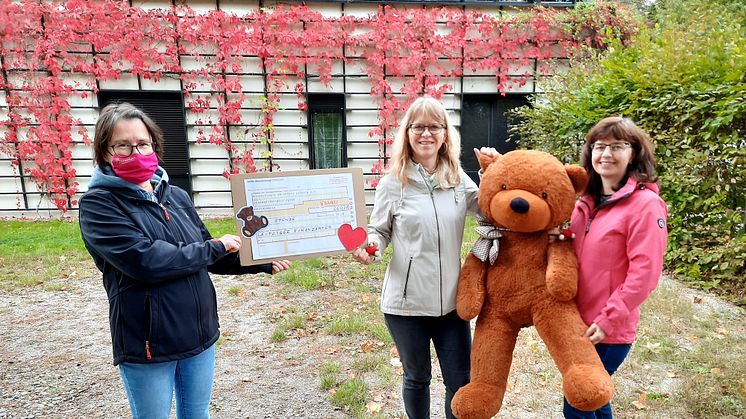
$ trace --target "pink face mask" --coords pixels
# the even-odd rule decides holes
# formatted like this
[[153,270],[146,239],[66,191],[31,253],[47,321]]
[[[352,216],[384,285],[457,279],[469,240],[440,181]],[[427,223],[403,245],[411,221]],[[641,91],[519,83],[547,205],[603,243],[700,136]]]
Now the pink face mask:
[[124,157],[113,155],[111,164],[115,174],[121,178],[131,183],[139,184],[148,180],[153,176],[158,166],[158,161],[157,154],[153,153],[149,155],[143,155],[137,152],[133,152],[130,156]]

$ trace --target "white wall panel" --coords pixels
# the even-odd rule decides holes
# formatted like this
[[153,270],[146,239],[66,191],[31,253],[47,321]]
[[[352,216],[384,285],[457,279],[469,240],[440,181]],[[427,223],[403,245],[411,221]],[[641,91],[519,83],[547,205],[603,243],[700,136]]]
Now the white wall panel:
[[191,159],[209,158],[213,158],[228,159],[228,153],[223,145],[212,144],[208,142],[204,142],[200,143],[189,143],[189,155]]
[[339,93],[344,93],[344,81],[340,78],[334,78],[328,81],[328,84],[323,84],[318,77],[312,76],[308,76],[308,82],[307,91],[310,93],[328,92]]
[[192,161],[190,166],[192,175],[198,176],[199,175],[218,175],[222,174],[229,165],[228,158],[217,160],[197,159]]
[[280,166],[280,172],[292,171],[297,170],[309,170],[308,160],[288,160],[279,162]]
[[[96,95],[91,91],[78,91],[78,93],[73,95],[68,98],[68,103],[73,107],[97,107]],[[84,92],[86,97],[81,97]]]
[[306,116],[306,112],[301,112],[297,110],[279,110],[274,116],[274,125],[307,125]]
[[497,85],[497,81],[495,77],[464,77],[464,82],[463,93],[498,93]]
[[523,78],[514,77],[506,84],[505,89],[506,93],[532,93],[534,89],[534,84],[533,79],[524,80]]
[[346,121],[347,125],[378,125],[378,114],[377,110],[348,110],[346,117]]
[[345,98],[345,104],[347,109],[377,109],[377,105],[375,101],[375,98],[368,93],[364,94],[347,94]]
[[282,144],[276,142],[273,147],[272,156],[273,158],[294,159],[309,159],[309,153],[308,144]]
[[356,77],[351,77],[346,79],[347,93],[355,93],[370,94],[371,87],[371,83],[369,78],[365,77],[358,78]]
[[152,79],[148,79],[142,78],[141,82],[142,90],[158,90],[179,91],[182,89],[180,80],[174,76],[168,75],[164,75],[158,82]]
[[230,206],[232,205],[231,197],[231,193],[228,191],[224,192],[195,192],[193,195],[195,206],[200,207]]
[[22,195],[19,193],[17,194],[9,194],[11,195],[4,194],[0,194],[0,209],[7,210],[24,210],[24,203]]
[[10,160],[4,160],[10,157],[0,152],[0,158],[3,158],[0,161],[0,176],[18,176],[19,172],[17,168],[13,166]]
[[22,188],[20,183],[19,178],[0,178],[0,193],[15,192],[21,192]]
[[298,126],[299,127],[275,127],[275,143],[294,142],[308,142],[308,132],[306,128]]
[[74,159],[87,159],[93,162],[93,147],[80,143],[74,145],[71,149],[71,154]]
[[78,160],[73,160],[73,167],[76,171],[76,175],[86,177],[92,175],[94,168],[92,160],[86,160],[82,161]]
[[263,92],[265,88],[263,77],[260,75],[241,75],[240,80],[241,86],[244,92]]
[[352,144],[347,144],[347,154],[348,158],[356,158],[361,157],[368,158],[377,157],[379,153],[379,148],[377,143],[372,143],[368,144],[364,143],[356,143]]
[[66,112],[75,120],[79,120],[81,124],[88,125],[93,125],[97,122],[99,113],[97,109],[91,108],[75,108]]
[[249,12],[253,9],[258,9],[258,1],[234,0],[220,0],[220,10],[227,12],[236,14],[240,16],[245,14]]
[[[192,178],[192,187],[194,191],[203,191],[209,190],[230,191],[230,182],[226,178],[222,176],[196,176]],[[222,170],[220,173],[222,174]]]
[[137,76],[134,76],[124,73],[120,75],[120,79],[116,80],[112,79],[108,80],[103,80],[99,81],[99,88],[102,90],[137,90],[139,85]]
[[[340,76],[344,74],[344,70],[347,66],[343,62],[341,59],[335,59],[331,64],[331,68],[325,71],[330,72],[331,76]],[[320,72],[317,63],[311,62],[308,66],[307,74],[310,76],[320,76]],[[341,48],[339,52],[341,55]]]

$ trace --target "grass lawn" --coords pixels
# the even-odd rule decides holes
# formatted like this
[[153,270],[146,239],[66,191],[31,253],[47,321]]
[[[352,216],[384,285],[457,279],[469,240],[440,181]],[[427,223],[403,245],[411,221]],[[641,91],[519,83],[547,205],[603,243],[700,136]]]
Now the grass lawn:
[[[32,221],[4,220],[0,222],[0,289],[10,289],[32,285],[40,285],[53,289],[65,286],[59,283],[60,279],[94,275],[98,273],[82,241],[77,218],[64,220]],[[219,237],[224,234],[235,233],[235,221],[229,218],[204,220],[213,236]]]

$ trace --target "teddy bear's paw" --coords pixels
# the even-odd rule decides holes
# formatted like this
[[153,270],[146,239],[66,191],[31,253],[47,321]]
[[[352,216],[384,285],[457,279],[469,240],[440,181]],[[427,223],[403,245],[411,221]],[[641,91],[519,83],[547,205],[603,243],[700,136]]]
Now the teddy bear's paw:
[[607,372],[603,369],[602,365],[585,365],[572,365],[564,375],[563,387],[568,403],[577,409],[587,411],[591,411],[596,410],[607,404],[611,400],[614,390],[614,384]]
[[494,385],[472,382],[458,390],[453,399],[451,405],[454,415],[460,419],[488,419],[494,416],[500,410],[505,389]]

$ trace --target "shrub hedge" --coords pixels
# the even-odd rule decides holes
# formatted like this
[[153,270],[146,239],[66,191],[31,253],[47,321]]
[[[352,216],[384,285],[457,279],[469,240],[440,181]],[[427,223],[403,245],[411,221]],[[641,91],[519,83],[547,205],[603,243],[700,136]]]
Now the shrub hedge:
[[746,135],[746,0],[712,2],[705,0],[660,0],[650,12],[648,24],[641,27],[629,45],[611,45],[605,52],[584,58],[561,76],[546,81],[546,94],[534,98],[532,106],[519,109],[516,113],[525,123],[516,128],[521,147],[545,149],[568,161],[577,162],[585,134],[598,120],[610,115],[622,115],[632,119],[651,134],[655,142],[662,194],[670,209],[669,240],[666,262],[670,271],[700,287],[724,291],[741,304],[746,304]]

